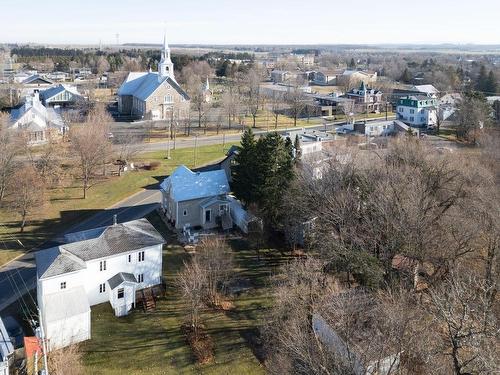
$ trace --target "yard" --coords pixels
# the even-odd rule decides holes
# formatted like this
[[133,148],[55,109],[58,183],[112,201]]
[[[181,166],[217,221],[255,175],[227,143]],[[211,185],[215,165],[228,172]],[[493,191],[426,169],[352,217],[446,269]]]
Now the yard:
[[259,262],[255,251],[249,250],[245,240],[232,240],[231,244],[237,265],[237,277],[250,280],[252,288],[234,299],[235,309],[227,313],[210,311],[203,313],[206,327],[215,344],[215,362],[207,365],[197,365],[190,348],[186,343],[180,328],[186,315],[185,307],[175,286],[176,275],[181,268],[184,260],[188,257],[183,248],[177,245],[173,236],[167,232],[165,227],[156,214],[152,214],[148,217],[167,239],[168,244],[164,249],[163,264],[164,276],[167,283],[167,297],[158,303],[156,310],[152,313],[147,313],[137,310],[123,318],[115,318],[109,303],[92,307],[92,340],[82,346],[85,364],[89,373],[96,374],[208,374],[263,374],[264,370],[256,356],[254,343],[258,336],[258,328],[265,310],[272,303],[267,283],[268,277],[283,259],[276,250],[263,250],[264,255]]
[[[165,158],[165,152],[158,151],[142,154],[137,157],[137,162],[160,162],[160,167],[155,170],[148,170],[132,171],[120,177],[115,176],[104,179],[89,190],[87,199],[82,199],[82,190],[78,180],[68,187],[53,189],[48,192],[48,203],[45,208],[30,218],[24,233],[19,233],[19,217],[7,207],[0,208],[0,265],[1,265],[52,238],[57,234],[97,212],[117,203],[143,188],[156,183],[181,163],[193,168],[194,160],[194,149],[190,148],[172,150],[170,161]],[[223,145],[212,145],[208,146],[198,147],[196,159],[198,166],[224,158]],[[232,144],[227,144],[225,150],[229,148]]]

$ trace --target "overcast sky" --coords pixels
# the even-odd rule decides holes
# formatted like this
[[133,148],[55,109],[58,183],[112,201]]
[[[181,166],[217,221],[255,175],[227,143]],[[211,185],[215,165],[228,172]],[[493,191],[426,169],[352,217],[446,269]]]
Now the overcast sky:
[[160,44],[165,26],[170,44],[340,44],[344,43],[365,44],[388,43],[463,43],[500,44],[500,0],[349,0],[345,1],[329,0],[300,1],[296,0],[142,0],[79,0],[75,1],[61,0],[0,0],[0,42],[69,43],[98,43],[101,39],[103,44],[116,43],[116,33],[120,43],[144,42]]

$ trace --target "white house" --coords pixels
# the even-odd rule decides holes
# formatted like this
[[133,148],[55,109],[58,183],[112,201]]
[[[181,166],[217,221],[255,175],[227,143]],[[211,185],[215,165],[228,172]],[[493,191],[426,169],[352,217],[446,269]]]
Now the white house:
[[398,100],[397,111],[397,118],[410,126],[417,127],[434,126],[437,122],[437,99],[432,97],[421,95],[409,95]]
[[70,242],[36,253],[37,277],[37,295],[38,305],[41,311],[41,321],[51,349],[58,348],[89,339],[91,334],[90,325],[90,306],[110,301],[116,316],[124,316],[135,304],[136,291],[160,284],[162,272],[162,246],[165,242],[163,238],[145,218],[128,222],[76,233],[69,234],[64,238]]
[[82,99],[82,97],[75,87],[60,84],[56,86],[45,90],[40,92],[40,96],[42,100],[43,105],[47,106],[63,105],[74,104],[78,100]]
[[36,90],[33,94],[26,97],[25,102],[20,108],[14,109],[11,112],[11,123],[10,128],[27,134],[29,144],[39,144],[47,141],[50,130],[58,134],[62,134],[65,132],[66,128],[60,115],[52,108],[45,107],[40,100],[39,94]]
[[300,151],[301,155],[304,156],[310,154],[321,152],[323,149],[323,142],[330,141],[334,139],[330,134],[317,130],[308,130],[304,128],[296,131],[292,131],[285,133],[284,138],[290,138],[293,144],[297,136],[299,137]]
[[363,133],[365,136],[370,137],[387,136],[395,132],[394,121],[379,121],[375,122],[369,122],[365,124],[354,124],[354,130]]

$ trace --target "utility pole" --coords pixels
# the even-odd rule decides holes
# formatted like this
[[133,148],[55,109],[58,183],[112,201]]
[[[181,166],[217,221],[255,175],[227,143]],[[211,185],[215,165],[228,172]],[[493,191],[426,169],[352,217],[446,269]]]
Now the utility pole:
[[194,167],[196,167],[197,157],[197,140],[198,136],[196,134],[195,136],[194,153]]
[[43,325],[43,320],[40,308],[36,308],[38,309],[38,313],[40,325],[40,332],[42,343],[43,356],[44,366],[44,371],[43,375],[49,375],[48,365],[47,356],[47,347],[44,330]]

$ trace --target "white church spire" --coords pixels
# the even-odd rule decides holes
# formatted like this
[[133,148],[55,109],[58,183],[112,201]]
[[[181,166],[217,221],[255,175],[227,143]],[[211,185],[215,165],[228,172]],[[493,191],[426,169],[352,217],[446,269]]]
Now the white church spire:
[[174,73],[174,65],[171,60],[171,56],[170,49],[167,42],[167,36],[165,31],[163,43],[163,49],[161,55],[161,60],[158,66],[158,72],[159,80],[163,80],[164,78],[169,77],[175,80]]

